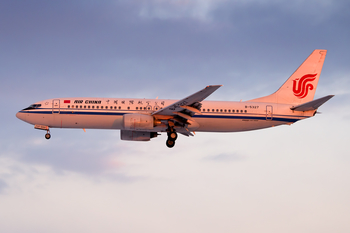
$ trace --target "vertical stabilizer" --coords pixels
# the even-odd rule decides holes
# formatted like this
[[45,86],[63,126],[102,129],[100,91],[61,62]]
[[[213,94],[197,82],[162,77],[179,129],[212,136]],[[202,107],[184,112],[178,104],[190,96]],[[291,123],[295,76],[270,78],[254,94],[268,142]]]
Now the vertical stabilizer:
[[276,92],[268,96],[267,96],[247,101],[249,102],[265,102],[287,104],[302,104],[313,100],[316,90],[327,50],[314,50],[311,54],[301,65],[289,78]]

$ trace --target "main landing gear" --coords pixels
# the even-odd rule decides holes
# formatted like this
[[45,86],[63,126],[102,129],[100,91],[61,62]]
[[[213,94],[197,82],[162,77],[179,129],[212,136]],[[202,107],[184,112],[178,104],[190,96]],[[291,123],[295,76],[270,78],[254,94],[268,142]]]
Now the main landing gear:
[[174,147],[175,143],[176,140],[178,136],[174,129],[172,127],[170,128],[169,129],[167,134],[168,136],[168,138],[166,142],[167,147],[170,148]]

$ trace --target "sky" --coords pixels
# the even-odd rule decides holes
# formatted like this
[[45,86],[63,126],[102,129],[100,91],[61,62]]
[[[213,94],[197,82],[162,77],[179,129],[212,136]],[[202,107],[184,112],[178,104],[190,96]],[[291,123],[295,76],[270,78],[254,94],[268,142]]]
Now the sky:
[[[257,232],[337,232],[350,232],[350,160],[348,146],[350,126],[350,59],[349,1],[313,0],[306,1],[244,0],[130,0],[14,1],[5,0],[0,2],[0,100],[2,125],[0,145],[0,231],[8,233],[113,232],[129,233],[140,232],[236,232],[240,233]],[[336,96],[322,106],[315,117],[291,125],[240,133],[200,133],[188,138],[180,135],[173,149],[165,147],[166,134],[146,142],[120,141],[120,131],[106,130],[51,129],[51,140],[44,139],[45,132],[38,130],[14,117],[18,111],[40,100],[62,97],[109,97],[181,99],[211,84],[224,86],[210,96],[207,100],[249,100],[275,92],[315,48],[328,50],[315,98],[332,94]]]

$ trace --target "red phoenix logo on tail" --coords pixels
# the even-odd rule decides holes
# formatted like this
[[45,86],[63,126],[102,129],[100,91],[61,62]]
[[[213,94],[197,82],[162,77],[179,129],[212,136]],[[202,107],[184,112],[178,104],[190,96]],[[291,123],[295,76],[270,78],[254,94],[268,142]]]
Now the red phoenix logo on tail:
[[294,95],[298,97],[299,98],[304,98],[308,95],[308,91],[311,90],[313,90],[314,87],[310,82],[314,81],[316,78],[314,77],[318,74],[307,74],[300,78],[293,80],[293,89]]

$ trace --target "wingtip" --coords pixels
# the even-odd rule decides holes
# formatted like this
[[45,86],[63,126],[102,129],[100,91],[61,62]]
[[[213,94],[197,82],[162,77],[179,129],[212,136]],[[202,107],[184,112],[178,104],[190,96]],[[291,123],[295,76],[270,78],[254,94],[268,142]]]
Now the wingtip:
[[212,87],[220,87],[224,85],[208,85],[207,88]]

